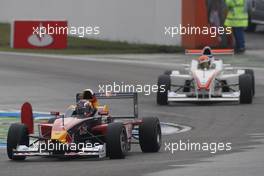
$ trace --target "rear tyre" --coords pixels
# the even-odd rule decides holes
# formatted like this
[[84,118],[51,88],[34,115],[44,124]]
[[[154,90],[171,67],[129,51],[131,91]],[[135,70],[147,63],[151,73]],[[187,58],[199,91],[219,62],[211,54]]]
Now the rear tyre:
[[230,92],[230,89],[228,85],[226,80],[222,80],[221,84],[222,82],[222,92]]
[[239,80],[240,96],[240,103],[243,104],[251,104],[252,102],[253,97],[252,80],[252,76],[248,74],[244,74],[239,76]]
[[245,72],[245,74],[247,74],[251,75],[252,79],[252,85],[253,97],[255,94],[255,80],[254,71],[251,69],[246,69]]
[[158,85],[157,100],[156,98],[157,104],[162,105],[167,105],[168,103],[168,91],[170,90],[171,84],[171,80],[169,75],[160,75],[158,78]]
[[28,130],[26,126],[26,125],[19,123],[14,123],[16,124],[11,124],[11,126],[9,127],[7,139],[7,154],[9,159],[16,160],[25,160],[26,156],[14,156],[13,149],[16,149],[18,145],[24,145],[29,146],[29,141]]
[[125,158],[127,152],[128,146],[126,130],[123,125],[122,123],[110,123],[108,126],[106,138],[106,142],[107,154],[108,155],[110,159],[121,159]]
[[171,75],[172,74],[172,70],[166,70],[164,73],[164,75]]
[[161,129],[160,123],[158,118],[152,117],[150,118],[145,118],[141,119],[143,120],[142,124],[139,125],[139,141],[142,152],[148,152],[146,153],[153,152],[158,152],[160,149],[162,140]]
[[51,118],[49,119],[48,120],[48,124],[53,124],[57,118]]
[[190,80],[186,80],[184,85],[183,92],[186,92],[184,93],[189,92],[191,91],[190,85],[191,87],[191,81]]

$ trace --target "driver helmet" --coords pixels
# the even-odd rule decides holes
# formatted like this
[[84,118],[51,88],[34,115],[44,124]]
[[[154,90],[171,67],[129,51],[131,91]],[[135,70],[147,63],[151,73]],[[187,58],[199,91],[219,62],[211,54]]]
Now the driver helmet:
[[82,94],[82,98],[86,100],[90,100],[94,98],[94,94],[92,90],[90,89],[85,89]]
[[203,55],[205,55],[209,57],[212,57],[212,49],[208,46],[207,46],[203,48]]
[[202,69],[209,69],[210,67],[211,62],[209,57],[205,55],[201,55],[203,56],[200,56],[198,60],[199,62],[199,68]]
[[79,115],[84,116],[88,116],[92,113],[93,109],[90,102],[86,100],[81,100],[77,103],[76,108],[76,113]]

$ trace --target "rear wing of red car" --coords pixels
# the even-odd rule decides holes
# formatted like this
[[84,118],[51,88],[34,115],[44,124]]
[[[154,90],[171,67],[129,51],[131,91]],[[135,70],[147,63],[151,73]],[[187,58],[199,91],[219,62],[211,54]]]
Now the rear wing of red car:
[[[114,93],[110,92],[108,93],[96,93],[94,94],[97,99],[132,99],[133,101],[133,114],[135,115],[131,116],[127,116],[125,117],[123,116],[119,118],[138,118],[138,94],[136,92],[126,93]],[[76,96],[76,102],[78,102],[79,101],[81,96],[80,97],[81,93],[77,93]]]
[[26,102],[22,105],[21,110],[21,123],[25,124],[27,126],[28,132],[29,134],[33,134],[34,132],[34,124],[33,113],[31,104],[27,102]]
[[[234,49],[212,49],[211,51],[210,49],[211,55],[234,55]],[[188,55],[201,55],[206,54],[203,52],[206,52],[202,49],[187,49],[186,51],[185,49],[185,54]]]

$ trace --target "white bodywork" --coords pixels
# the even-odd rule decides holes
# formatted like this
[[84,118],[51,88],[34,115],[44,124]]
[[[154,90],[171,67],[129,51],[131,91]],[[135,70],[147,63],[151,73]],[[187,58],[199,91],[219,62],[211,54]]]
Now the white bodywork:
[[[17,156],[52,156],[53,154],[52,152],[43,150],[42,152],[41,148],[41,144],[42,143],[38,142],[37,143],[29,147],[22,145],[17,146],[17,147],[14,151],[14,155]],[[106,146],[105,144],[103,145],[99,145],[91,147],[85,147],[81,148],[79,152],[66,152],[62,155],[67,156],[88,156],[93,157],[102,158],[106,157]]]
[[[245,70],[236,69],[224,64],[222,60],[216,60],[211,57],[211,64],[210,69],[200,69],[199,66],[198,61],[194,59],[189,66],[185,67],[184,73],[178,70],[172,71],[170,75],[171,81],[171,88],[168,92],[168,102],[172,102],[172,101],[176,102],[189,101],[191,102],[196,101],[239,101],[240,93],[239,86],[239,75],[244,74]],[[224,83],[233,88],[227,89],[230,91],[223,91],[223,86],[220,86]],[[180,87],[186,87],[186,81],[190,81],[190,85],[187,91],[183,89],[181,91]]]

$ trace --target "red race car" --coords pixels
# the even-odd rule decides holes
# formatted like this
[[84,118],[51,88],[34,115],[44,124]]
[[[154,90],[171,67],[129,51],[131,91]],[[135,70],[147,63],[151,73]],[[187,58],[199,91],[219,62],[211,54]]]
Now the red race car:
[[[34,122],[32,108],[29,103],[25,103],[21,109],[21,123],[16,123],[11,125],[8,132],[7,143],[7,151],[8,157],[12,160],[23,160],[28,156],[79,156],[96,157],[100,158],[107,157],[111,159],[116,159],[125,158],[127,152],[131,150],[131,144],[139,144],[141,148],[142,152],[158,152],[160,149],[162,136],[160,123],[158,118],[153,117],[147,118],[138,118],[138,110],[137,93],[119,93],[109,94],[97,93],[93,95],[98,99],[133,99],[133,115],[129,116],[111,116],[107,105],[97,107],[96,112],[89,115],[85,115],[85,111],[87,108],[83,110],[77,108],[77,105],[73,105],[68,108],[66,113],[62,115],[58,113],[50,113],[54,118],[50,118],[48,122],[38,124],[38,131],[37,135],[34,135]],[[78,103],[79,94],[77,94],[76,98]]]

